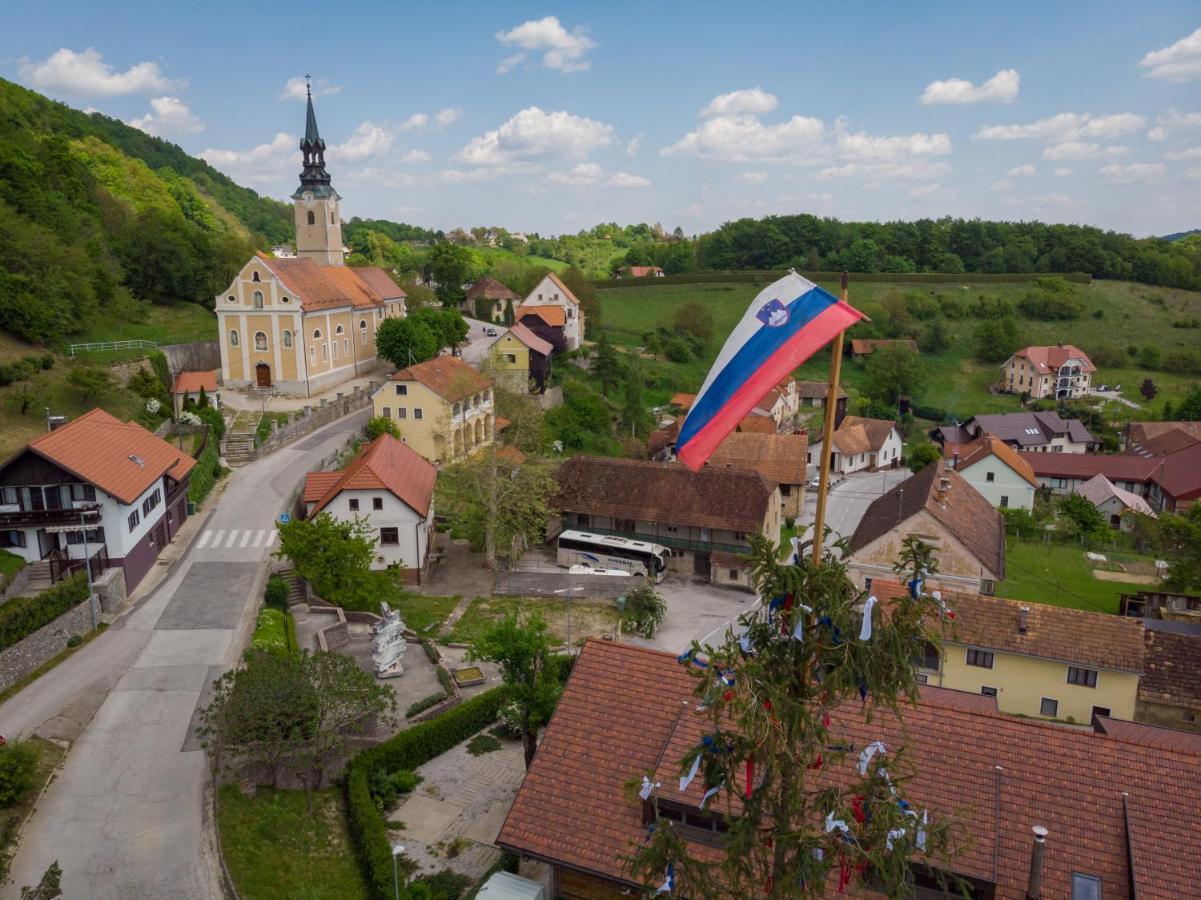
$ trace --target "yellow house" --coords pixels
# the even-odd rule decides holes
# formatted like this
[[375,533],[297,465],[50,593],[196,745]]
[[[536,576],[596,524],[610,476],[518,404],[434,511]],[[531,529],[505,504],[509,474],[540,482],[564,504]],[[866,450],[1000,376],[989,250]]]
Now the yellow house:
[[304,165],[297,191],[293,195],[298,255],[276,259],[260,252],[245,264],[228,288],[216,298],[222,382],[228,387],[268,386],[283,393],[306,396],[338,385],[377,368],[375,334],[383,319],[405,315],[405,292],[381,269],[373,267],[346,268],[343,262],[339,199],[324,165],[325,142],[320,138],[310,95],[308,100],[306,134],[300,144]]
[[392,420],[397,424],[402,438],[409,446],[432,463],[440,464],[456,462],[491,444],[494,438],[495,418],[492,380],[457,358],[447,355],[399,370],[373,394],[374,415]]
[[[978,593],[942,590],[942,598],[953,615],[944,620],[942,656],[929,651],[921,663],[926,684],[994,696],[1000,712],[1088,724],[1095,715],[1134,721],[1144,662],[1143,623],[1132,618],[987,596]],[[893,581],[874,581],[870,590],[882,601],[903,596],[906,588]]]
[[553,350],[552,345],[521,323],[516,323],[501,335],[490,345],[488,365],[491,373],[497,382],[510,390],[521,393],[533,390],[541,391],[545,383]]

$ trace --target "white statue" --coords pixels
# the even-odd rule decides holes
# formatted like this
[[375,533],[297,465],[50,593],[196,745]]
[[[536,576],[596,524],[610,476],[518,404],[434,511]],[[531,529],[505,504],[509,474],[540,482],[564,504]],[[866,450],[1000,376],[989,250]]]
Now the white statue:
[[373,641],[373,659],[377,676],[382,677],[394,677],[403,675],[402,659],[407,649],[407,645],[404,636],[405,625],[398,611],[391,610],[386,602],[381,602],[382,621],[375,627],[375,635]]

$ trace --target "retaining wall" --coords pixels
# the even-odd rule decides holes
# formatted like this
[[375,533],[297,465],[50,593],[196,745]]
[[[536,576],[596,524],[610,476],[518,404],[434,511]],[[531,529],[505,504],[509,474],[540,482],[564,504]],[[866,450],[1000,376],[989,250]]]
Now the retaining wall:
[[348,393],[337,392],[335,400],[321,400],[318,405],[305,407],[290,414],[287,422],[281,425],[279,421],[273,421],[271,435],[254,450],[253,459],[267,455],[292,443],[315,430],[360,409],[372,405],[371,394],[383,383],[372,381],[366,390],[358,386]]
[[222,366],[218,341],[204,341],[160,346],[159,350],[165,354],[171,375],[174,379],[182,371],[198,371],[218,369]]
[[[74,635],[83,635],[91,630],[91,614],[88,601],[84,601],[32,634],[0,652],[0,690],[5,689],[28,675],[54,656],[66,648],[68,639]],[[95,601],[94,594],[90,601]]]

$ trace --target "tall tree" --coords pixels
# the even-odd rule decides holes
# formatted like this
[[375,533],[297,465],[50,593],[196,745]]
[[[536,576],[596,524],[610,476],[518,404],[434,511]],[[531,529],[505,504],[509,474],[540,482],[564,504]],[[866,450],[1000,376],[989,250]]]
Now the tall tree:
[[274,556],[291,560],[297,573],[309,583],[320,597],[335,604],[358,609],[369,608],[374,598],[371,588],[371,564],[374,560],[375,533],[364,519],[339,520],[324,511],[309,519],[294,519],[279,525],[280,545]]
[[926,381],[925,367],[919,355],[898,344],[891,344],[879,348],[869,356],[865,368],[868,392],[872,397],[888,403],[895,403],[900,396],[916,397],[924,388]]
[[426,322],[417,317],[415,313],[403,318],[390,318],[383,321],[377,330],[376,336],[377,352],[384,359],[396,366],[401,368],[423,362],[434,357],[439,349],[439,338]]
[[632,875],[653,888],[668,878],[673,893],[702,900],[733,897],[800,898],[826,896],[828,881],[838,872],[840,887],[854,895],[869,889],[891,897],[903,896],[911,886],[911,857],[941,868],[953,847],[950,826],[909,805],[903,795],[914,764],[898,746],[865,757],[844,743],[828,712],[854,716],[861,707],[866,720],[883,713],[901,716],[903,706],[918,702],[914,648],[940,644],[940,604],[921,590],[921,572],[937,571],[930,546],[907,538],[897,570],[915,579],[914,593],[881,609],[849,580],[844,564],[828,556],[820,565],[783,565],[777,545],[756,536],[752,550],[753,578],[765,607],[739,619],[740,636],[730,631],[718,647],[695,643],[681,658],[695,682],[695,697],[706,722],[704,737],[679,760],[682,782],[697,776],[715,795],[707,808],[722,815],[726,828],[723,842],[698,852],[678,824],[661,817],[626,861]]
[[616,388],[622,378],[622,365],[616,349],[608,339],[607,335],[602,333],[595,346],[591,367],[591,372],[598,382],[603,392],[607,394]]
[[1194,503],[1184,514],[1165,513],[1160,516],[1159,524],[1169,563],[1168,576],[1165,583],[1170,590],[1186,592],[1201,592],[1201,504]]
[[561,691],[561,685],[554,671],[548,666],[552,653],[546,622],[537,615],[521,621],[514,615],[508,615],[472,643],[467,653],[467,660],[495,662],[499,665],[509,701],[515,707],[518,728],[523,744],[526,769],[531,765],[537,748],[537,731],[549,721]]
[[431,277],[437,284],[436,292],[444,307],[448,307],[453,305],[464,297],[464,284],[475,279],[484,269],[477,253],[469,248],[450,242],[440,242],[429,251],[428,262]]

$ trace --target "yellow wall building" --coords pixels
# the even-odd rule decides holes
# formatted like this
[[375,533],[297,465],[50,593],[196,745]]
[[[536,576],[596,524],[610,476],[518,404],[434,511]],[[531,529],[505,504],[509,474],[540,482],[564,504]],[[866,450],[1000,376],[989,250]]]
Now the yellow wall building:
[[[944,619],[942,657],[928,651],[922,665],[927,684],[995,696],[1000,712],[1089,724],[1094,714],[1134,721],[1144,658],[1142,622],[1131,618],[987,596],[974,592],[941,591],[942,598],[955,618]],[[905,588],[894,582],[876,581],[871,591],[883,601],[903,595]]]
[[392,420],[398,426],[402,439],[414,450],[434,464],[447,464],[460,461],[493,442],[495,425],[493,381],[457,358],[447,355],[396,371],[373,395],[374,415]]

